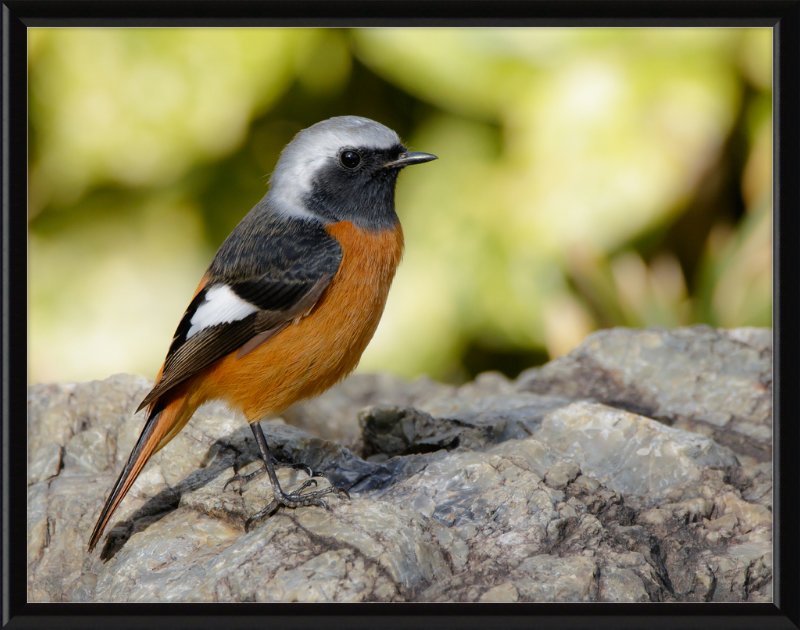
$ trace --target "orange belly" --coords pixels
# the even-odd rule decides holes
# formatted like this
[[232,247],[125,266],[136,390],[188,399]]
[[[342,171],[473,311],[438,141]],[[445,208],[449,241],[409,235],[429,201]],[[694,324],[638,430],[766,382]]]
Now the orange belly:
[[188,403],[192,407],[213,399],[222,399],[241,411],[250,422],[255,422],[284,410],[296,401],[312,397],[326,390],[353,370],[374,333],[384,309],[389,289],[403,251],[403,236],[399,222],[395,228],[376,233],[360,230],[347,221],[328,226],[327,231],[342,244],[343,258],[340,268],[327,289],[309,314],[286,328],[253,351],[240,358],[234,352],[201,371],[190,380],[196,385]]

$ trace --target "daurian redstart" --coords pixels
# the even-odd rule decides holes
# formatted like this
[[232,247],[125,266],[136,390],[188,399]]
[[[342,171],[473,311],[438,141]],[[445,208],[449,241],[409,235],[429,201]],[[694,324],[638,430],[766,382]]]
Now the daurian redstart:
[[[108,521],[151,456],[166,445],[183,428],[200,405],[214,399],[222,400],[248,420],[266,466],[242,481],[267,471],[273,486],[274,501],[250,521],[283,506],[323,505],[320,496],[343,491],[334,487],[303,492],[317,481],[308,479],[298,490],[287,494],[280,487],[259,421],[281,412],[297,401],[322,393],[353,370],[377,327],[403,248],[403,234],[395,208],[395,184],[403,167],[437,159],[435,155],[407,151],[395,132],[372,120],[347,115],[320,122],[301,132],[285,147],[272,176],[270,190],[225,239],[201,281],[179,324],[156,382],[137,410],[148,408],[145,426],[105,504],[89,540],[89,552],[95,547]],[[309,472],[307,465],[293,465]]]

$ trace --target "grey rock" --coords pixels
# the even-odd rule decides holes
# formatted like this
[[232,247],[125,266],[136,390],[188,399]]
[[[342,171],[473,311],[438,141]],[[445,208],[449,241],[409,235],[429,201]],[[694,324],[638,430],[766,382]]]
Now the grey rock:
[[602,572],[600,577],[598,599],[605,602],[649,602],[649,597],[642,579],[633,569],[616,566],[611,566]]
[[[750,416],[729,396],[692,387],[676,367],[665,369],[662,384],[649,380],[650,417],[632,411],[620,396],[633,381],[644,392],[642,358],[664,351],[676,362],[682,351],[689,371],[697,348],[713,343],[726,366],[706,359],[704,385],[724,389],[758,362],[750,350],[768,347],[769,333],[755,330],[719,331],[692,329],[673,331],[608,331],[629,350],[631,366],[612,400],[578,391],[554,377],[559,360],[513,382],[492,372],[458,388],[421,380],[410,384],[386,376],[352,377],[312,403],[297,407],[263,427],[271,448],[280,461],[301,461],[328,476],[317,480],[349,489],[352,499],[329,495],[326,508],[282,509],[245,532],[243,523],[272,499],[272,488],[265,477],[223,488],[227,478],[259,469],[256,447],[246,423],[219,404],[205,405],[169,445],[153,457],[114,516],[101,552],[86,554],[86,542],[108,492],[145,422],[142,414],[130,416],[151,383],[140,377],[118,375],[101,382],[30,387],[28,405],[28,600],[37,602],[334,601],[569,601],[630,602],[655,601],[772,601],[772,463],[729,440],[723,445],[715,439],[727,431],[761,444],[758,430],[745,433],[742,427],[769,427],[762,402],[753,397]],[[277,473],[284,489],[296,488],[307,478],[304,472],[281,466]],[[690,393],[672,417],[667,414],[682,388]],[[530,384],[543,374],[551,379],[544,394]],[[724,425],[712,423],[717,412],[731,417]],[[571,370],[583,369],[575,355]]]
[[546,474],[544,480],[547,485],[558,490],[563,490],[580,475],[581,471],[580,467],[575,461],[565,460],[560,460]]
[[512,582],[507,582],[491,588],[480,596],[479,602],[490,603],[515,602],[519,600],[519,592]]
[[374,458],[379,461],[395,455],[407,455],[454,448],[458,446],[473,448],[483,446],[493,440],[492,425],[486,424],[476,425],[449,419],[437,419],[422,411],[409,407],[401,407],[389,405],[377,405],[366,408],[359,413],[358,417],[363,437],[363,455],[368,458]]
[[567,356],[522,373],[517,381],[517,390],[565,397],[573,400],[590,399],[656,419],[674,427],[701,433],[738,453],[762,462],[771,459],[772,411],[772,330],[745,328],[729,331],[697,326],[691,328],[635,330],[620,328],[595,332]]
[[358,412],[370,405],[389,405],[421,408],[426,402],[457,392],[456,387],[435,382],[425,377],[409,382],[394,378],[386,374],[355,374],[313,400],[296,404],[282,414],[286,422],[314,436],[338,442],[354,450],[361,450],[361,432],[357,420]]
[[548,555],[540,555],[525,559],[515,572],[522,577],[514,582],[522,598],[527,601],[565,601],[570,602],[593,601],[597,598],[597,564],[593,558],[578,555],[566,558],[561,558]]
[[605,484],[610,489],[628,494],[658,496],[674,487],[699,478],[705,468],[729,470],[739,465],[736,456],[728,449],[707,438],[685,431],[670,428],[648,418],[595,403],[577,402],[548,414],[533,435],[579,466],[583,472]]

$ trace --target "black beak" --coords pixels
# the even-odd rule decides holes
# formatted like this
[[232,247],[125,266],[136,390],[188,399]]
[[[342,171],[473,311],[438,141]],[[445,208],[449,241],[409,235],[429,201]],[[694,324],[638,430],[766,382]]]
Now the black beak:
[[399,169],[409,165],[419,164],[438,159],[438,157],[431,154],[419,152],[406,152],[400,154],[397,160],[384,164],[382,168],[395,168]]

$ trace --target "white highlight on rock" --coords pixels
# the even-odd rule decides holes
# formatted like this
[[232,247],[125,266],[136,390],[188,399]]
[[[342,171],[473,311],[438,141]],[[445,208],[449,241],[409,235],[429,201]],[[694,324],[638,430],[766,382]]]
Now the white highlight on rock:
[[205,296],[205,302],[201,304],[190,320],[191,326],[187,333],[187,339],[209,327],[242,319],[260,309],[239,297],[225,284],[214,286],[208,290]]

